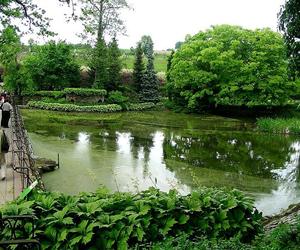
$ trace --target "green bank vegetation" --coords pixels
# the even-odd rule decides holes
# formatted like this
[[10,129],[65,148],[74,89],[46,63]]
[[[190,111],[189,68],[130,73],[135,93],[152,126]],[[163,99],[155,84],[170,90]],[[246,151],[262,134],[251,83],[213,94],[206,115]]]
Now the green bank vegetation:
[[[252,200],[236,190],[229,190],[225,191],[221,189],[203,188],[186,196],[182,196],[172,189],[168,194],[152,188],[137,194],[125,193],[117,193],[111,194],[106,190],[102,188],[94,193],[85,193],[75,196],[70,196],[58,193],[40,192],[35,192],[29,197],[28,201],[18,200],[1,208],[1,214],[6,215],[15,215],[34,214],[37,218],[36,234],[44,249],[126,249],[137,245],[146,246],[170,236],[176,236],[184,232],[190,237],[202,236],[211,239],[229,239],[238,235],[243,242],[249,242],[262,231],[261,222],[261,214],[254,209]],[[4,230],[0,233],[3,238],[10,237],[10,232]],[[33,228],[27,228],[29,233]]]

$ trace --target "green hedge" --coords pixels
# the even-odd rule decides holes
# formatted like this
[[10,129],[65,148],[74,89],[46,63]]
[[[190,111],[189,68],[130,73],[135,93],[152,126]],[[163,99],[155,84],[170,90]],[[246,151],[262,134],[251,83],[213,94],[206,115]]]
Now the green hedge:
[[27,97],[33,96],[44,97],[57,98],[61,98],[65,96],[63,95],[65,95],[63,91],[35,91],[33,92],[23,92],[22,96],[29,96]]
[[155,104],[151,102],[145,102],[147,103],[143,103],[129,104],[127,106],[127,110],[130,111],[140,111],[154,108],[155,106]]
[[[77,196],[69,196],[59,193],[35,192],[25,201],[18,200],[1,208],[1,213],[5,215],[33,214],[37,217],[36,236],[41,242],[43,249],[126,249],[137,244],[141,245],[161,241],[170,236],[175,236],[184,232],[192,236],[201,236],[209,238],[228,239],[239,235],[244,241],[251,241],[261,230],[261,214],[254,209],[252,200],[236,190],[228,191],[210,188],[204,188],[184,197],[173,190],[167,193],[151,188],[138,194],[124,193],[109,194],[103,187],[94,193],[83,193]],[[0,234],[0,238],[10,237],[9,232],[3,230]],[[28,227],[28,232],[32,229]]]
[[81,96],[103,96],[107,95],[107,91],[103,89],[97,89],[79,88],[66,88],[62,91],[66,94],[71,94]]
[[122,107],[121,106],[116,104],[102,105],[84,106],[80,106],[72,104],[49,103],[39,101],[31,101],[26,105],[31,108],[36,108],[46,110],[58,111],[67,112],[97,112],[104,113],[122,111]]

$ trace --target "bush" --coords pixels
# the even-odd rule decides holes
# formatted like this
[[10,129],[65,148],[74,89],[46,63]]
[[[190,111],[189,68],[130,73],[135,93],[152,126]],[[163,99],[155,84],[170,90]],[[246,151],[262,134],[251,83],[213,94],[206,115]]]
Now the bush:
[[25,96],[29,97],[32,96],[44,97],[55,98],[61,98],[65,96],[64,92],[60,91],[29,91],[25,92],[23,92],[22,95]]
[[107,93],[107,91],[103,89],[98,89],[80,88],[65,88],[63,91],[65,94],[81,96],[105,96]]
[[84,106],[80,106],[72,104],[49,103],[38,101],[31,101],[26,105],[31,108],[36,108],[46,110],[58,111],[67,112],[95,112],[104,113],[113,112],[117,112],[122,110],[122,106],[115,104],[104,105]]
[[[57,193],[35,192],[30,196],[28,201],[18,200],[1,208],[3,215],[34,214],[37,218],[36,236],[41,242],[43,249],[92,249],[122,249],[139,244],[161,241],[166,237],[179,235],[184,232],[193,237],[197,236],[210,238],[228,239],[238,235],[244,240],[251,241],[261,230],[261,215],[254,209],[252,200],[246,197],[240,192],[236,190],[228,191],[217,189],[205,188],[186,196],[180,196],[175,190],[165,193],[153,188],[138,194],[124,193],[110,194],[102,188],[95,193],[84,193],[77,196],[69,196]],[[9,232],[3,231],[0,233],[2,237]]]
[[127,102],[128,101],[128,97],[124,96],[123,96],[122,92],[118,91],[113,91],[109,93],[108,102],[110,103],[123,104]]
[[154,108],[156,105],[154,103],[150,102],[145,102],[147,103],[132,103],[127,105],[127,110],[130,111],[140,111]]
[[60,42],[56,43],[52,41],[44,45],[39,46],[37,45],[32,47],[32,53],[25,57],[22,64],[24,67],[24,72],[26,72],[27,79],[27,85],[34,89],[41,90],[60,90],[66,87],[76,87],[79,85],[80,77],[80,70],[79,66],[74,61],[73,55],[71,50],[71,46],[64,42]]
[[171,96],[173,100],[184,106],[197,111],[200,109],[212,107],[218,105],[226,105],[245,106],[250,107],[260,105],[281,105],[286,103],[289,99],[291,94],[294,90],[295,84],[288,81],[286,56],[284,43],[281,35],[268,29],[256,30],[248,30],[237,26],[221,25],[212,28],[204,32],[201,32],[187,40],[174,55],[169,73],[170,80],[168,84],[171,91]]

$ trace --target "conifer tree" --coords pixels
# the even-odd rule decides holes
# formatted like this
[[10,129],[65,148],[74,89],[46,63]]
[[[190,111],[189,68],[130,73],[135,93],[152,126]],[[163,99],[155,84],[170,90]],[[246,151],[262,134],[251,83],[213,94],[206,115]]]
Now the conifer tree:
[[145,70],[144,66],[143,57],[143,52],[142,47],[140,42],[139,42],[135,51],[135,58],[133,74],[133,82],[135,90],[138,92],[141,90],[141,86],[143,78],[144,70]]
[[147,65],[145,73],[143,77],[142,82],[140,94],[140,100],[143,102],[155,102],[155,103],[159,101],[159,91],[158,86],[159,88],[159,82],[156,75],[154,68],[154,57],[153,42],[151,38],[147,40],[149,41],[145,47],[146,49],[145,53],[147,57]]
[[118,89],[121,81],[121,77],[120,73],[121,69],[121,63],[120,59],[121,53],[118,47],[118,44],[116,38],[114,37],[110,43],[108,47],[108,80],[106,84],[105,89],[109,91],[116,90]]
[[105,88],[106,84],[108,81],[108,59],[107,61],[108,54],[107,47],[105,41],[101,38],[97,43],[95,48],[94,51],[93,60],[92,64],[95,69],[95,74],[94,87],[100,89]]

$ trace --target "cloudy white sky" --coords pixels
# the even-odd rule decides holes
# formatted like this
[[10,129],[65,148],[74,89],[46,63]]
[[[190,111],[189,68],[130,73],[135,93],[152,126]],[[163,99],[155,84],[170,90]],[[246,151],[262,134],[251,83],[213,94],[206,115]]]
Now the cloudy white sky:
[[[277,14],[284,0],[183,0],[127,0],[134,10],[124,12],[123,15],[127,28],[127,36],[118,36],[120,48],[127,48],[134,47],[142,35],[150,35],[155,43],[155,49],[160,50],[174,48],[175,43],[184,39],[187,34],[195,34],[201,30],[205,30],[212,25],[221,24],[226,24],[239,25],[250,29],[268,27],[275,31],[277,30]],[[72,23],[66,23],[63,14],[71,10],[66,7],[62,7],[55,0],[36,0],[41,6],[47,10],[49,16],[53,18],[52,25],[52,30],[58,33],[57,39],[65,40],[68,42],[79,43],[80,39],[75,35],[81,31],[81,25]]]

